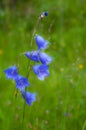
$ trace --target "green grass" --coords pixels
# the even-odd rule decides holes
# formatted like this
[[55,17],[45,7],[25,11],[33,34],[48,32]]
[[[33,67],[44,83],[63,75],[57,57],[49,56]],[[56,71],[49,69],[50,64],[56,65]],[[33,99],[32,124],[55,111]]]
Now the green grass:
[[[85,5],[85,1],[80,2],[80,1],[72,1],[65,0],[67,1],[60,0],[53,2],[47,1],[39,1],[34,4],[34,0],[29,3],[29,2],[22,4],[17,5],[16,11],[12,9],[6,8],[6,10],[0,9],[0,52],[0,130],[22,130],[22,126],[23,108],[24,103],[20,93],[19,92],[16,99],[15,94],[15,83],[10,80],[7,80],[3,71],[10,66],[17,63],[18,54],[19,56],[23,52],[31,50],[37,49],[34,39],[31,47],[31,40],[33,29],[36,24],[37,18],[40,13],[45,10],[49,10],[49,16],[41,21],[37,29],[37,33],[48,39],[51,43],[49,47],[45,52],[49,54],[53,57],[53,61],[50,66],[50,77],[46,78],[44,82],[38,80],[36,76],[31,71],[29,79],[31,86],[27,91],[33,92],[37,91],[37,101],[33,103],[33,105],[29,107],[26,104],[24,123],[23,121],[24,128],[23,130],[66,130],[86,130],[86,84],[85,86],[86,80],[86,25],[85,14],[86,10]],[[27,68],[28,60],[23,56],[20,60],[20,73],[25,76],[27,72]],[[24,6],[27,7],[25,11]]]

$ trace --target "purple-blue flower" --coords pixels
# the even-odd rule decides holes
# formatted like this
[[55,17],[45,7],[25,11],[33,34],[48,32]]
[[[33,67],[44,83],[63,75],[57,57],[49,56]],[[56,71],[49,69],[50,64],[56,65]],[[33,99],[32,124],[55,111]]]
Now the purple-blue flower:
[[20,75],[18,75],[15,80],[16,84],[16,86],[20,91],[24,90],[27,86],[30,86],[30,82],[29,84],[28,79]]
[[44,16],[48,16],[48,12],[44,12],[42,13]]
[[42,80],[46,79],[44,78],[50,75],[48,68],[49,68],[47,65],[43,64],[41,65],[37,65],[33,66],[33,70],[36,75],[37,75],[38,79]]
[[36,101],[36,94],[35,93],[31,93],[26,91],[24,91],[23,90],[22,95],[26,102],[29,106],[35,101]]
[[44,38],[39,35],[36,35],[35,39],[36,41],[37,47],[38,45],[38,50],[42,49],[46,49],[48,46],[49,42],[44,39]]
[[13,79],[13,80],[17,77],[18,73],[18,70],[16,66],[12,66],[10,67],[3,72],[6,74],[6,78],[9,79]]
[[38,51],[32,51],[30,52],[26,52],[25,55],[31,60],[36,61],[34,62],[39,62],[39,55]]
[[51,57],[45,53],[44,52],[40,52],[39,54],[39,58],[42,63],[42,64],[46,64],[46,65],[51,63],[52,61],[52,57]]
[[43,18],[47,16],[48,16],[48,12],[43,12],[40,16],[39,18]]

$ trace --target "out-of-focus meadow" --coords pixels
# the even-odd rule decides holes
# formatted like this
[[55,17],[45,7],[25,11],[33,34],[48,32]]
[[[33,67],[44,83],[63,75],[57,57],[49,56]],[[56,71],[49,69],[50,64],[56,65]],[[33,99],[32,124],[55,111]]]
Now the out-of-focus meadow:
[[[28,91],[33,92],[37,92],[37,101],[33,103],[30,107],[26,105],[23,126],[24,124],[24,130],[86,130],[86,64],[86,5],[86,0],[52,0],[54,1],[46,0],[33,0],[29,1],[29,0],[25,1],[15,0],[1,0],[0,3],[0,130],[22,130],[22,126],[23,110],[24,101],[22,98],[20,93],[17,94],[17,97],[15,97],[15,84],[11,80],[7,80],[3,71],[12,65],[17,64],[18,59],[18,55],[23,52],[37,49],[36,44],[34,39],[31,47],[31,40],[33,31],[37,21],[39,15],[44,11],[48,11],[49,15],[45,18],[41,20],[37,28],[36,33],[42,36],[46,39],[51,43],[49,47],[45,52],[53,57],[53,61],[50,65],[50,76],[43,81],[38,80],[36,76],[31,72],[29,76],[29,80],[31,85],[28,89]],[[28,59],[23,56],[20,60],[20,70],[21,74],[25,76],[27,72],[27,67]]]

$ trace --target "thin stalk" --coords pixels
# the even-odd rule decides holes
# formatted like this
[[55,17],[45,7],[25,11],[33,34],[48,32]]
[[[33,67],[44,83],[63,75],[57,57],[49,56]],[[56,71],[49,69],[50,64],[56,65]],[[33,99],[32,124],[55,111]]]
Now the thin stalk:
[[[24,121],[25,111],[25,106],[26,102],[24,100],[23,109],[23,116],[22,121],[22,125],[21,129],[23,130],[24,125]],[[28,79],[30,71],[31,70],[30,63],[30,61],[27,66],[27,69],[28,71],[26,76]],[[26,96],[26,90],[28,89],[25,89],[25,98]]]
[[24,53],[21,53],[17,58],[17,64],[18,71],[19,73],[20,64],[20,60],[22,55],[23,57]]
[[35,34],[38,26],[41,19],[39,17],[36,23],[35,27],[32,34],[31,42],[31,46],[32,46],[32,42]]
[[[31,44],[30,44],[32,48],[32,44],[33,38],[36,32],[38,26],[41,19],[39,16],[35,26],[33,31],[31,40]],[[24,101],[23,113],[22,126],[22,130],[23,130],[24,124],[25,111],[25,108],[26,104],[25,106],[26,102]],[[28,69],[27,76],[26,76],[28,79],[31,68],[30,61],[27,66],[27,71]],[[26,96],[26,88],[25,90],[25,98]]]

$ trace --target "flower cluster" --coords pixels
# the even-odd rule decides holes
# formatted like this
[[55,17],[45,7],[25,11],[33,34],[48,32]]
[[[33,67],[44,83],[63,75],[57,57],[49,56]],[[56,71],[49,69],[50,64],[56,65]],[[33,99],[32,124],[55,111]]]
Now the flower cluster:
[[[49,64],[51,63],[52,59],[50,56],[40,50],[45,50],[48,46],[49,42],[44,39],[44,38],[39,35],[36,35],[35,40],[38,47],[38,49],[34,51],[25,52],[24,55],[31,60],[37,62],[35,63],[39,63],[41,64],[37,64],[32,67],[33,72],[34,72],[38,79],[43,80],[48,76],[50,75],[48,68],[49,70]],[[25,99],[26,103],[30,106],[32,103],[33,102],[36,100],[36,94],[34,93],[28,92],[26,91],[26,87],[29,87],[30,85],[29,80],[28,82],[28,78],[24,77],[21,75],[19,75],[18,70],[16,66],[12,66],[10,67],[4,71],[6,75],[6,76],[7,79],[11,79],[15,81],[16,87],[21,93],[23,98]]]
[[37,46],[38,46],[38,50],[26,52],[25,55],[25,56],[31,60],[36,61],[34,62],[39,62],[40,63],[41,61],[41,64],[36,64],[38,65],[33,66],[33,70],[36,75],[37,75],[38,79],[43,80],[45,79],[45,77],[49,76],[49,72],[48,68],[49,68],[48,64],[50,64],[52,60],[52,58],[50,56],[43,52],[41,52],[41,50],[45,50],[48,46],[49,42],[47,41],[42,37],[38,35],[37,34],[35,38],[36,42]]
[[28,79],[18,74],[18,70],[16,66],[12,66],[10,67],[4,71],[6,75],[7,80],[8,79],[11,79],[15,81],[16,85],[16,88],[19,89],[22,94],[23,98],[25,99],[27,104],[30,105],[31,105],[32,102],[36,100],[36,94],[35,93],[33,94],[29,92],[27,92],[25,91],[26,87],[29,87],[30,86],[30,82],[29,84]]

